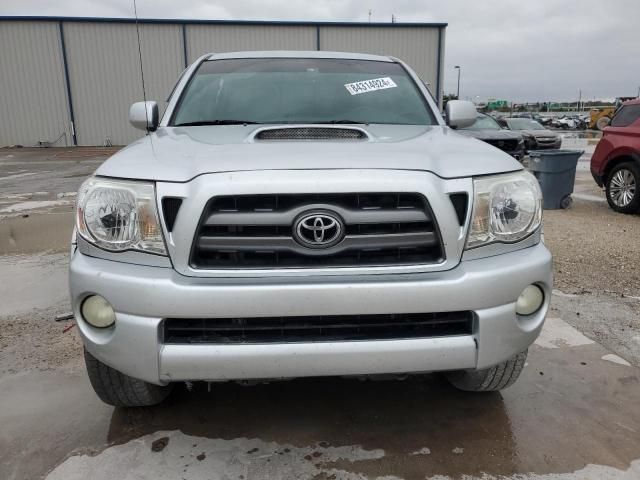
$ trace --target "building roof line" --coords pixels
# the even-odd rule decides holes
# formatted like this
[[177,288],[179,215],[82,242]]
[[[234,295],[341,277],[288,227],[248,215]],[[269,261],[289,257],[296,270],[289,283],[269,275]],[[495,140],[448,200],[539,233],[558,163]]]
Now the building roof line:
[[[389,22],[317,21],[284,21],[262,20],[217,20],[162,18],[141,18],[137,21],[142,24],[195,24],[228,25],[261,25],[266,26],[270,25],[293,26],[338,26],[361,27],[388,27],[392,28],[423,27],[431,27],[444,28],[448,26],[448,23],[428,22],[419,22],[393,23]],[[0,21],[36,21],[106,23],[135,23],[137,19],[130,17],[86,17],[64,16],[0,16]]]

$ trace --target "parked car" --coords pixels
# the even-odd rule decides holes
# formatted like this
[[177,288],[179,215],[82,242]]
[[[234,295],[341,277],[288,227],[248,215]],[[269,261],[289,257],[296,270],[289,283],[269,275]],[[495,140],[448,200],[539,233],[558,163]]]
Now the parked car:
[[547,149],[559,149],[563,139],[556,133],[547,129],[536,121],[525,118],[507,118],[499,121],[499,123],[507,128],[520,134],[523,136],[526,150]]
[[577,115],[564,115],[559,117],[555,117],[548,125],[558,129],[565,130],[585,130],[588,126],[588,117],[585,115]]
[[613,210],[623,213],[640,213],[640,99],[630,101],[624,102],[612,119],[609,126],[604,128],[603,135],[598,144],[591,159],[591,172],[597,184],[606,189],[606,199]]
[[478,112],[476,120],[471,126],[457,130],[461,134],[479,139],[507,153],[518,160],[522,160],[525,154],[525,145],[523,137],[520,133],[510,131],[502,128],[500,124],[492,117]]
[[511,118],[523,118],[538,121],[540,124],[545,119],[540,115],[536,113],[528,112],[520,112],[516,113],[512,113]]
[[[84,346],[89,379],[99,397],[108,404],[128,407],[161,403],[177,381],[249,381],[313,376],[399,374],[443,371],[454,386],[467,391],[492,391],[510,386],[523,371],[528,348],[540,333],[552,294],[552,257],[541,239],[541,193],[537,180],[509,155],[448,129],[424,85],[408,66],[394,58],[373,55],[315,52],[256,52],[204,55],[188,68],[177,85],[160,120],[156,102],[138,102],[130,108],[130,123],[149,134],[109,158],[79,189],[70,264],[71,303]],[[470,102],[450,101],[446,108],[449,127],[462,128],[476,121],[476,109]]]

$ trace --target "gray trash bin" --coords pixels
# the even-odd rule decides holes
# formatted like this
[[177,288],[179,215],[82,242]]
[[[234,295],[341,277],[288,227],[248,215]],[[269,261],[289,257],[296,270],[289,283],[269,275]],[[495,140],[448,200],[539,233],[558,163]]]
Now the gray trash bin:
[[529,152],[529,169],[537,179],[541,187],[543,198],[543,209],[550,209],[569,208],[572,202],[571,193],[573,192],[577,165],[578,160],[585,151],[577,150],[535,150]]

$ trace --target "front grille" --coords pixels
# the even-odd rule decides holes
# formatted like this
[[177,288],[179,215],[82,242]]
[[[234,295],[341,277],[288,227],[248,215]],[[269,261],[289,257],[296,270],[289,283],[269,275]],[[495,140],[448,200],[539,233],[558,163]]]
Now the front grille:
[[369,137],[361,130],[346,128],[310,127],[295,127],[291,128],[282,128],[262,130],[256,134],[255,139],[260,140],[315,140],[365,140]]
[[162,323],[162,340],[164,344],[232,344],[324,342],[401,339],[441,337],[472,334],[473,325],[473,313],[468,311],[457,312],[397,314],[318,316],[251,318],[167,318]]
[[[222,196],[211,199],[206,207],[193,243],[190,265],[197,269],[292,268],[311,268],[357,266],[379,266],[435,263],[444,260],[444,255],[440,235],[433,215],[425,197],[417,193],[350,193],[346,194],[295,194]],[[299,218],[309,212],[318,211],[332,214],[343,222],[344,239],[325,248],[309,248],[295,238],[294,230]]]
[[508,152],[513,151],[517,149],[518,141],[514,139],[512,140],[486,140],[486,142],[504,151]]

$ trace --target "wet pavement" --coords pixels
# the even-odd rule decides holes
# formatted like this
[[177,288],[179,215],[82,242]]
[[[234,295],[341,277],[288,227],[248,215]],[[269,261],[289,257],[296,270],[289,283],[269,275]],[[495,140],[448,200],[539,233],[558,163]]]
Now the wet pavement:
[[[514,386],[500,393],[470,394],[452,389],[440,375],[427,375],[404,380],[308,379],[249,386],[230,384],[195,384],[190,392],[181,384],[164,405],[143,409],[115,409],[101,403],[91,390],[81,359],[81,347],[71,321],[54,322],[55,315],[67,311],[66,274],[68,240],[72,217],[73,192],[106,156],[102,150],[0,152],[0,406],[0,479],[222,479],[303,478],[328,479],[401,478],[640,479],[640,341],[638,311],[633,295],[554,291],[553,310],[538,341],[532,346],[523,375]],[[602,193],[590,180],[587,152],[579,165],[576,192],[596,198],[576,198],[575,209],[550,215],[552,229],[567,221],[594,205],[605,224],[614,224],[621,217],[607,210]],[[604,339],[593,333],[613,322],[619,326],[615,337]],[[580,148],[586,138],[565,138],[566,146]],[[637,227],[639,218],[624,217],[625,229]],[[631,287],[640,294],[640,284]]]
[[[392,478],[419,479],[440,475],[456,479],[463,475],[511,476],[518,473],[565,474],[600,466],[592,472],[566,478],[602,478],[605,470],[620,479],[627,469],[640,479],[640,451],[640,417],[637,410],[640,397],[640,371],[619,361],[608,352],[559,319],[550,321],[541,340],[533,346],[523,375],[515,385],[501,393],[469,394],[453,390],[439,374],[401,380],[312,379],[249,386],[213,384],[209,393],[205,384],[196,384],[192,393],[181,387],[163,405],[145,409],[112,409],[96,399],[82,370],[22,373],[0,379],[0,430],[2,478],[33,478],[53,468],[48,479],[211,478]],[[166,436],[169,442],[155,443]]]

